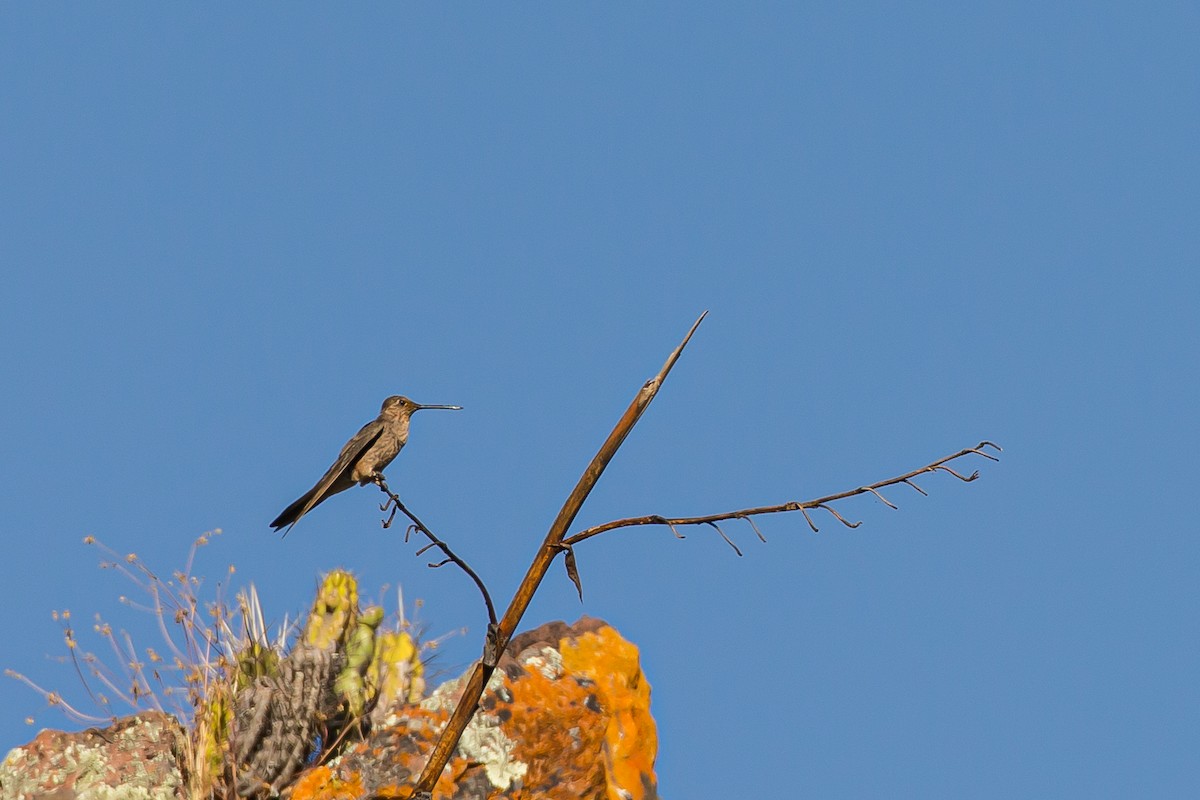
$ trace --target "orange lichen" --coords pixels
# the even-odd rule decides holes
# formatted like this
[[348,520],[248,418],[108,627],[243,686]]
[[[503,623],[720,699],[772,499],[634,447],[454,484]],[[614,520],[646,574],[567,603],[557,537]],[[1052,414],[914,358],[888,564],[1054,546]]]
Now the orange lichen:
[[517,682],[506,681],[510,688],[517,685],[514,695],[517,699],[509,707],[512,716],[501,725],[504,731],[516,744],[513,755],[529,768],[521,781],[525,789],[512,792],[511,798],[547,797],[547,789],[553,788],[553,796],[576,798],[594,796],[595,788],[604,786],[603,731],[600,716],[588,703],[592,691],[570,678],[550,679],[534,666],[528,664]]
[[656,784],[653,771],[657,748],[656,725],[650,713],[650,687],[640,669],[638,648],[621,637],[614,628],[605,626],[597,630],[560,643],[564,669],[569,673],[585,677],[594,683],[598,698],[609,717],[604,735],[609,769],[608,794],[610,800],[625,798],[640,800],[646,795],[645,788]]
[[292,800],[354,800],[364,795],[364,788],[356,776],[351,776],[347,779],[336,777],[327,766],[319,766],[304,773],[293,786],[291,796]]
[[[657,785],[653,769],[657,746],[657,730],[649,712],[650,688],[640,670],[638,649],[601,621],[584,619],[573,626],[552,622],[530,633],[507,654],[497,676],[504,686],[486,694],[474,722],[433,790],[436,800],[458,797],[557,800],[654,800]],[[438,703],[393,708],[392,726],[380,729],[344,755],[335,767],[316,767],[297,782],[292,800],[342,800],[362,796],[410,798],[411,784],[419,774],[455,700],[456,688],[450,685]]]

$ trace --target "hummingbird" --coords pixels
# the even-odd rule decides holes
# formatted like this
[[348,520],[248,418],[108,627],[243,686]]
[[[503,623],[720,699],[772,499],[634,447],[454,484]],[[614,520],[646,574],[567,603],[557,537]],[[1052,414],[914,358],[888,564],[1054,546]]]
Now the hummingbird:
[[462,410],[458,405],[423,405],[399,395],[386,398],[376,419],[366,424],[343,447],[336,461],[313,487],[286,508],[269,526],[277,531],[286,526],[285,536],[304,515],[326,499],[355,485],[364,485],[382,477],[382,470],[388,466],[406,444],[411,416],[416,410],[427,409]]

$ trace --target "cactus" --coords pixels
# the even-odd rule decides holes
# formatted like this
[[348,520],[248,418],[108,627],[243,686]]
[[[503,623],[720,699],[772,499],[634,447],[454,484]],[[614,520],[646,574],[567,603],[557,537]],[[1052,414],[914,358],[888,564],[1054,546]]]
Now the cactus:
[[285,655],[261,636],[246,636],[228,671],[229,679],[211,686],[198,710],[195,734],[198,780],[210,787],[223,772],[241,797],[277,796],[313,758],[338,747],[348,736],[364,734],[370,722],[377,722],[396,704],[419,700],[423,687],[419,647],[407,631],[379,632],[386,613],[378,605],[359,610],[357,581],[347,571],[335,570],[324,577],[295,647]]
[[382,632],[376,635],[374,658],[368,676],[368,687],[377,699],[371,714],[371,723],[380,724],[395,706],[418,702],[424,694],[423,664],[420,659],[420,649],[411,634],[403,630]]
[[374,701],[374,693],[366,678],[372,664],[375,647],[376,630],[383,620],[386,612],[380,607],[372,606],[363,611],[348,639],[345,649],[346,657],[344,665],[334,684],[335,691],[344,704],[345,712],[350,721],[363,719],[367,707]]
[[269,660],[257,657],[248,660],[256,666],[255,676],[234,695],[235,735],[233,739],[237,793],[245,798],[262,793],[276,795],[293,780],[314,750],[319,736],[324,744],[329,741],[329,721],[344,717],[344,703],[334,688],[336,678],[347,662],[346,645],[358,628],[357,583],[351,574],[340,570],[329,573],[322,582],[298,645],[273,670],[265,668]]
[[343,570],[336,570],[329,573],[322,582],[312,609],[306,623],[302,641],[323,650],[341,647],[354,628],[358,614],[358,603],[357,582],[351,574]]

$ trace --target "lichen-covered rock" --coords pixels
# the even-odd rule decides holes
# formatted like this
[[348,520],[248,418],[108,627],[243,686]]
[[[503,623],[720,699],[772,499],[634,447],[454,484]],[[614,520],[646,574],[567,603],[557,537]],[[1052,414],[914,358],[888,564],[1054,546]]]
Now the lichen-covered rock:
[[[656,725],[650,715],[650,688],[641,671],[637,649],[605,622],[584,617],[573,625],[555,622],[515,637],[500,661],[476,713],[435,790],[435,798],[472,799],[658,800],[654,764],[657,747]],[[448,682],[417,704],[405,703],[403,693],[372,722],[371,734],[328,763],[307,769],[292,782],[292,772],[302,769],[313,732],[307,719],[329,719],[334,695],[312,687],[332,687],[333,663],[318,670],[299,656],[328,653],[305,641],[281,663],[269,691],[253,692],[267,685],[262,676],[238,693],[236,715],[243,740],[213,751],[235,757],[239,794],[280,793],[292,800],[350,800],[367,797],[406,797],[459,697],[465,677]],[[209,791],[190,770],[191,787],[185,786],[178,764],[203,763],[173,718],[159,713],[146,713],[117,721],[112,727],[72,734],[44,730],[31,744],[13,750],[0,766],[0,800],[182,800],[189,792],[208,798]],[[283,738],[284,720],[292,720],[298,732]],[[274,753],[269,763],[257,764],[258,755]],[[335,634],[324,640],[328,646],[341,639]],[[261,746],[278,737],[279,745]]]
[[[640,670],[637,648],[605,622],[584,617],[573,625],[555,622],[515,637],[491,680],[478,710],[437,786],[434,797],[461,800],[469,798],[569,798],[573,800],[656,800],[657,790],[653,768],[657,747],[656,727],[649,711],[650,688]],[[367,739],[331,764],[307,771],[293,786],[292,800],[339,800],[367,795],[404,797],[458,699],[464,677],[443,685],[417,706],[397,708]]]
[[178,766],[184,734],[174,717],[158,712],[146,712],[117,720],[112,726],[102,729],[93,728],[78,733],[44,730],[30,744],[13,749],[0,765],[0,798],[7,800],[174,800],[184,798],[183,779]]

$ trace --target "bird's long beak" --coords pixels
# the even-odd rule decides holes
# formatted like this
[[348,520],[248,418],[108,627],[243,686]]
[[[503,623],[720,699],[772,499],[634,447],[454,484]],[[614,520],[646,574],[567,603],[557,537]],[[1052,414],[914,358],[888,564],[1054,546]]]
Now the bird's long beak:
[[451,405],[434,405],[414,404],[414,410],[429,409],[459,410],[463,410],[461,406]]

